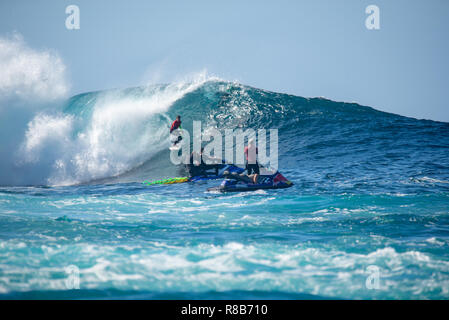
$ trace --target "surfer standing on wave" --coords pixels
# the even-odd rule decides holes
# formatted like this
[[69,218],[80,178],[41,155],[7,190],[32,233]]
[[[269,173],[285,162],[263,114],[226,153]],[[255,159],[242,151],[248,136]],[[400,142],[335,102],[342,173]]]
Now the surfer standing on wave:
[[[177,128],[181,129],[181,117],[179,114],[173,122],[170,129],[170,134],[175,130],[179,129]],[[180,135],[177,140],[174,143],[175,146],[178,143],[182,140],[182,137]]]

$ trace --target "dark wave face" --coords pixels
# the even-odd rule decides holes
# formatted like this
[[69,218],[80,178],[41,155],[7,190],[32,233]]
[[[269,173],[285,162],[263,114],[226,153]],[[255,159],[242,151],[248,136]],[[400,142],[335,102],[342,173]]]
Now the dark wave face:
[[[0,182],[0,257],[0,298],[51,298],[56,296],[70,298],[219,298],[238,299],[253,298],[436,299],[449,299],[449,124],[403,117],[353,103],[336,102],[321,98],[305,98],[262,90],[230,82],[212,80],[88,93],[73,97],[58,111],[36,115],[30,122],[17,152],[6,157],[19,157],[11,177]],[[221,181],[155,186],[142,185],[142,181],[181,176],[186,172],[170,163],[168,127],[177,114],[182,115],[183,128],[191,132],[193,120],[201,120],[203,128],[234,129],[279,129],[279,171],[295,184],[290,189],[228,194],[218,194],[205,191]],[[67,291],[67,266],[78,267],[81,290]],[[370,282],[377,271],[378,283]]]
[[183,114],[187,124],[198,118],[209,125],[220,129],[233,128],[277,128],[279,133],[279,154],[280,170],[286,173],[301,184],[301,189],[308,192],[399,192],[411,192],[428,191],[429,183],[433,184],[433,191],[448,191],[449,171],[449,124],[424,120],[417,120],[383,112],[353,103],[341,103],[319,98],[307,99],[290,95],[269,92],[236,84],[211,82],[206,84],[175,103],[172,114]]

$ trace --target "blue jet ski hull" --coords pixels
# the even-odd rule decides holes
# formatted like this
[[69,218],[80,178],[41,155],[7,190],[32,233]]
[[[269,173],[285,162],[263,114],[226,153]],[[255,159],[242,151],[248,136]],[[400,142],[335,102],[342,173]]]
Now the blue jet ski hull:
[[264,189],[280,189],[292,187],[293,183],[285,178],[278,171],[276,173],[272,175],[260,176],[257,184],[249,183],[244,181],[232,179],[225,179],[219,187],[209,188],[208,191],[231,192],[237,192],[252,191]]
[[224,178],[224,172],[226,171],[230,173],[235,173],[239,174],[244,173],[245,169],[233,165],[227,164],[219,164],[218,175],[215,174],[215,169],[212,169],[206,170],[206,174],[195,176],[190,178],[188,182],[193,182],[209,180],[213,180],[220,179]]

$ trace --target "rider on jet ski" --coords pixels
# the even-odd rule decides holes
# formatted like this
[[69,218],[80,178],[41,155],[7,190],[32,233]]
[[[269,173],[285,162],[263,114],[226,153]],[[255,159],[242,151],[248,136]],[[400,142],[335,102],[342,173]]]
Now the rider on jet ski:
[[[207,175],[207,170],[214,169],[216,175],[218,176],[219,166],[222,162],[221,159],[215,157],[211,157],[204,154],[204,149],[205,148],[201,147],[201,151],[199,154],[194,151],[191,153],[190,158],[189,164],[186,165],[188,173],[192,177],[196,176]],[[200,161],[195,161],[195,154],[200,158]],[[206,164],[205,161],[209,162],[211,164]]]
[[256,147],[254,138],[250,138],[248,145],[244,150],[246,161],[246,168],[248,176],[253,182],[255,184],[257,184],[258,178],[260,174],[260,170],[259,165],[257,161],[258,148]]
[[260,167],[258,161],[257,163],[257,158],[258,150],[255,144],[255,140],[250,138],[248,145],[244,150],[246,162],[246,168],[247,174],[243,174],[238,175],[237,173],[231,173],[227,171],[224,172],[224,176],[231,179],[243,181],[247,183],[253,184],[257,184],[259,179],[260,173]]

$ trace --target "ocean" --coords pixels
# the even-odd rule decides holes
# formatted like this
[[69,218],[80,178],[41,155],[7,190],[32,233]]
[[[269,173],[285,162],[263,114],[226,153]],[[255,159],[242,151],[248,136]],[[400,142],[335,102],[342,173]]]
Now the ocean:
[[[56,108],[35,114],[23,129],[22,140],[13,154],[2,153],[15,164],[0,175],[0,299],[383,299],[449,299],[449,123],[415,119],[379,111],[356,103],[335,102],[324,98],[308,98],[272,92],[218,79],[84,93],[71,98]],[[183,128],[190,131],[194,120],[200,120],[204,126],[220,129],[279,129],[279,171],[295,184],[291,188],[237,193],[208,192],[208,188],[219,185],[220,181],[147,186],[141,182],[186,175],[184,169],[170,163],[168,127],[177,114],[182,115]]]

